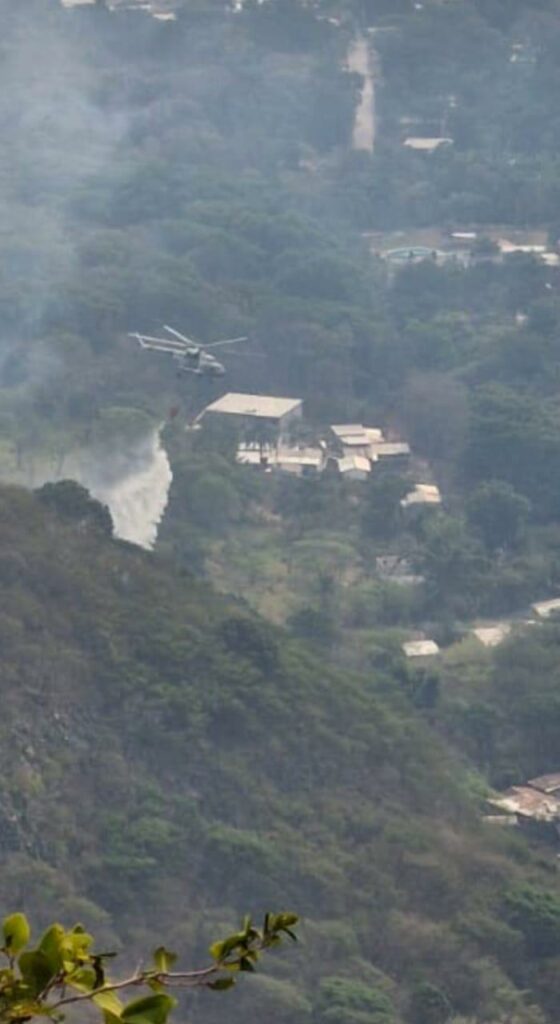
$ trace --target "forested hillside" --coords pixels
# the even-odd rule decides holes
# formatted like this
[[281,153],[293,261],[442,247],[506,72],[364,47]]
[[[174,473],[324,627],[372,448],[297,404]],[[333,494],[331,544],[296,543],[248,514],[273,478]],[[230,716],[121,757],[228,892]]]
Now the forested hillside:
[[[555,1024],[560,978],[560,890],[556,845],[486,821],[488,792],[558,769],[558,625],[524,625],[532,602],[560,594],[559,271],[540,251],[501,252],[496,241],[516,228],[538,233],[557,257],[559,0],[537,3],[338,0],[226,3],[177,0],[174,21],[104,3],[65,9],[55,0],[0,0],[0,309],[0,479],[64,478],[81,452],[123,456],[167,417],[163,438],[174,476],[167,513],[153,555],[113,538],[109,513],[70,481],[31,491],[3,486],[0,492],[1,893],[4,906],[27,911],[37,927],[57,917],[83,920],[109,948],[125,939],[136,954],[163,939],[189,963],[204,959],[208,941],[244,913],[288,906],[302,914],[303,943],[232,994],[226,1010],[208,993],[187,1008],[189,1020],[268,1018],[284,1024]],[[316,443],[333,422],[361,420],[411,443],[411,465],[354,483],[328,471],[316,479],[293,479],[236,465],[237,431],[191,427],[201,408],[226,388],[303,398],[302,440]],[[154,333],[166,322],[205,340],[247,334],[247,351],[225,357],[227,382],[176,378],[173,365],[137,349],[128,331]],[[378,116],[373,153],[352,149],[352,127],[363,79],[347,69],[347,51],[357,37],[370,43]],[[506,615],[513,634],[494,652],[473,640],[473,625]],[[407,511],[401,502],[418,481],[441,488],[441,506]],[[476,238],[468,260],[441,259],[436,247],[455,232]],[[391,263],[388,251],[411,248],[419,228],[434,232],[428,257]],[[441,648],[437,661],[409,663],[403,641],[434,637]],[[452,138],[429,154],[403,145],[415,133]],[[390,559],[403,568],[400,582],[382,575]]]
[[[532,855],[522,839],[479,823],[480,803],[466,769],[431,732],[408,701],[401,679],[389,669],[366,676],[337,671],[235,602],[219,599],[205,586],[132,547],[110,540],[97,506],[79,505],[72,491],[61,485],[36,495],[4,488],[1,495],[2,793],[3,904],[22,907],[40,924],[53,915],[83,919],[109,944],[126,937],[141,949],[157,933],[195,962],[210,935],[245,908],[284,904],[296,905],[304,917],[305,944],[277,963],[276,973],[259,978],[232,997],[227,1013],[259,1013],[280,1021],[307,1020],[420,1021],[426,1005],[450,1006],[456,1018],[542,1020],[521,990],[547,976],[560,945],[560,895],[553,855]],[[528,944],[542,892],[548,892],[550,920],[545,959]],[[207,997],[196,1012],[205,1021],[224,1011]]]

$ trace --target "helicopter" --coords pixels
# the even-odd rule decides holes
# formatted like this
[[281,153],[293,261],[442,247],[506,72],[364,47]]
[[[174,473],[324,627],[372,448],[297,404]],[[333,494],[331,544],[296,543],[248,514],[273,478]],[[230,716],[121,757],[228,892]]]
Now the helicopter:
[[198,343],[187,337],[168,325],[163,325],[163,330],[173,337],[167,338],[161,338],[144,335],[137,332],[130,332],[129,336],[133,338],[140,344],[141,348],[171,354],[178,364],[178,374],[194,374],[198,376],[215,377],[222,377],[226,371],[225,366],[208,350],[222,346],[232,345],[249,340],[245,337],[240,337],[224,339],[208,344]]

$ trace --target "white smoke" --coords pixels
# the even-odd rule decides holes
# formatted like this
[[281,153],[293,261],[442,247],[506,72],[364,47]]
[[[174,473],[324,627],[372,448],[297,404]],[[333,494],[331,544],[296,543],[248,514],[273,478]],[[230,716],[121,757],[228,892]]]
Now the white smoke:
[[108,506],[112,517],[116,536],[150,550],[155,543],[159,524],[167,505],[169,489],[172,479],[172,473],[167,454],[161,443],[160,430],[156,430],[138,446],[132,454],[128,454],[125,461],[116,454],[111,461],[104,460],[101,474],[93,464],[80,481],[88,488],[93,496]]

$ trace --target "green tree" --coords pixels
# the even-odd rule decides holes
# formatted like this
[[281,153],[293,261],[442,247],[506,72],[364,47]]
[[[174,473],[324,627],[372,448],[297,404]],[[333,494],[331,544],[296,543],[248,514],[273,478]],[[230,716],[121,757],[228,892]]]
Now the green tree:
[[514,889],[507,894],[506,901],[511,923],[523,933],[529,954],[535,957],[546,957],[560,954],[560,899],[554,894],[533,885],[527,884]]
[[[31,931],[26,917],[19,912],[4,918],[2,926],[5,966],[0,970],[0,1021],[10,1024],[21,1024],[43,1016],[59,1022],[64,1020],[67,1007],[86,1002],[98,1008],[106,1024],[165,1024],[177,1001],[168,990],[204,988],[219,991],[233,987],[237,972],[253,972],[262,952],[278,945],[286,935],[295,940],[294,927],[297,923],[297,915],[290,913],[266,914],[261,930],[254,927],[250,918],[246,918],[241,930],[210,946],[210,965],[196,970],[175,970],[177,956],[162,946],[155,949],[150,967],[138,966],[129,976],[116,980],[107,975],[107,967],[114,954],[94,952],[93,939],[79,924],[68,930],[58,923],[52,924],[41,937],[36,947],[30,947]],[[140,989],[144,995],[125,1003],[121,1000],[120,994],[132,989]]]
[[396,1019],[395,1007],[389,994],[384,988],[366,984],[358,979],[339,977],[328,977],[320,983],[316,1007],[316,1018],[319,1024],[392,1024]]
[[503,481],[494,480],[482,484],[476,489],[467,502],[466,510],[468,522],[479,534],[488,550],[494,551],[500,548],[515,548],[521,540],[531,511],[531,504],[526,497],[517,493],[511,485]]
[[480,577],[480,573],[484,566],[483,552],[481,548],[466,530],[463,521],[450,515],[441,513],[433,516],[424,524],[424,546],[420,559],[421,570],[425,576],[428,589],[431,593],[431,597],[437,601],[445,601],[455,595],[460,597],[462,605],[466,607]]
[[240,512],[240,503],[238,494],[232,482],[214,472],[209,471],[193,475],[192,488],[189,498],[189,510],[191,519],[201,528],[218,533],[225,529],[228,523],[237,518]]
[[364,497],[362,517],[362,529],[365,534],[374,538],[387,539],[393,537],[398,531],[402,516],[401,501],[410,490],[410,482],[401,476],[390,473],[379,473],[374,470],[366,485]]
[[450,1019],[452,1012],[451,1004],[446,994],[439,987],[427,982],[422,982],[414,990],[411,1001],[411,1017],[413,1024],[443,1024]]
[[467,434],[468,417],[467,394],[462,383],[453,378],[442,373],[415,373],[408,379],[402,398],[402,411],[408,433],[415,448],[423,454],[448,466],[451,471],[462,454]]
[[55,483],[47,483],[37,490],[37,497],[44,505],[53,509],[64,519],[84,525],[88,525],[111,537],[113,530],[113,522],[108,508],[90,495],[86,488],[72,480],[63,480]]

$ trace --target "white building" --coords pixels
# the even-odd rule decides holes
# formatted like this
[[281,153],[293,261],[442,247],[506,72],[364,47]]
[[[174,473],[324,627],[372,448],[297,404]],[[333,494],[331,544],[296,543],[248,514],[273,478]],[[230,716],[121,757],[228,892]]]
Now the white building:
[[278,432],[279,437],[285,436],[293,424],[302,418],[302,400],[282,397],[236,393],[232,392],[226,394],[206,407],[201,415],[200,419],[209,416],[229,417],[241,426],[246,427],[251,424],[259,424],[268,425]]

